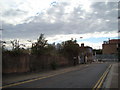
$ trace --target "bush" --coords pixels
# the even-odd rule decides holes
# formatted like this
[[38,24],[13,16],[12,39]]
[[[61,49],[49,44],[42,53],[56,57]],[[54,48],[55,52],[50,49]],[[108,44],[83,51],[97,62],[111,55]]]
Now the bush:
[[53,61],[52,63],[51,61],[51,68],[54,70],[56,70],[58,66],[57,62]]

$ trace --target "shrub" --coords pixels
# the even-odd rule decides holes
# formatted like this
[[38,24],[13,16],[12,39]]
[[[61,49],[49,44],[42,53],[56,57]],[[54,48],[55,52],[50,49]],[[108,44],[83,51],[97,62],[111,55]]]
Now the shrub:
[[51,68],[54,70],[56,70],[58,66],[57,62],[56,61],[52,61],[51,64]]

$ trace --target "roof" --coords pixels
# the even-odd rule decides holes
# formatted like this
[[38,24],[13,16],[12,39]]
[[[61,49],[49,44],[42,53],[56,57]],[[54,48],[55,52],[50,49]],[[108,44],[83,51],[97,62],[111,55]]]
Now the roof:
[[120,43],[120,39],[112,39],[108,41],[110,42],[108,43]]

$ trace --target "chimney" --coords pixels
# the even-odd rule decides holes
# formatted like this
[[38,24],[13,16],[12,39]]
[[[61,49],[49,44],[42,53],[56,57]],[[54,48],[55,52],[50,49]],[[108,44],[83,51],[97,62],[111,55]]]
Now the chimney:
[[84,43],[81,43],[81,47],[83,48],[84,47]]
[[108,43],[110,43],[110,38],[108,38]]

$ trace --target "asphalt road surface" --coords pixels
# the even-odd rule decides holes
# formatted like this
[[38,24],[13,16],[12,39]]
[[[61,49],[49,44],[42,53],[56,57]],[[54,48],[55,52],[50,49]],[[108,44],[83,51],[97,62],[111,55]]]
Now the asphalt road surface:
[[76,70],[68,72],[53,76],[44,78],[43,79],[39,79],[34,81],[32,81],[18,85],[15,85],[8,88],[93,88],[94,86],[105,71],[109,65],[109,63],[102,63],[100,64],[89,64],[84,67],[85,68],[81,68],[78,70]]

